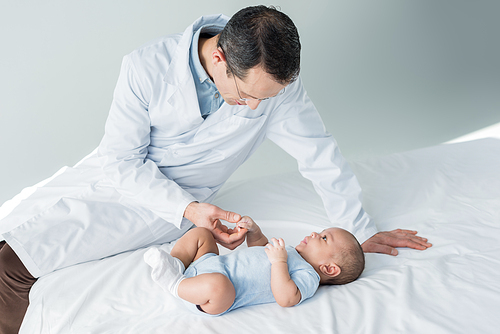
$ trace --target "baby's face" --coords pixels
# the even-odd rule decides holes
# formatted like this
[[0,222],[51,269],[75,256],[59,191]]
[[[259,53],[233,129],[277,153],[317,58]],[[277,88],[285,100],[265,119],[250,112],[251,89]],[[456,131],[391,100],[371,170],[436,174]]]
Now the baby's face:
[[318,233],[314,232],[304,238],[295,248],[300,255],[309,263],[314,266],[317,266],[331,262],[332,257],[343,249],[351,244],[356,242],[353,235],[347,231],[340,228],[330,228]]

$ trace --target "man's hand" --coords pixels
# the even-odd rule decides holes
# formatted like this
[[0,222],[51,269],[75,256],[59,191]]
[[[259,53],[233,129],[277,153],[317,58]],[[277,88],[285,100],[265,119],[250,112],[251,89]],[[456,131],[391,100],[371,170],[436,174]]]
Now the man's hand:
[[221,223],[221,219],[232,223],[236,223],[242,219],[240,215],[230,211],[226,211],[214,205],[206,203],[191,202],[187,207],[184,213],[184,217],[188,219],[198,227],[205,227],[211,231],[216,241],[223,246],[229,249],[233,249],[243,243],[245,239],[246,229],[230,229]]
[[419,250],[424,250],[432,246],[432,244],[428,243],[426,238],[416,236],[417,231],[396,229],[392,231],[380,232],[371,237],[362,244],[362,248],[365,253],[381,253],[395,256],[399,253],[394,247],[407,247]]
[[268,241],[267,237],[263,234],[259,226],[248,216],[244,216],[237,224],[237,229],[247,229],[247,235],[246,235],[248,247],[259,246],[263,246],[267,245]]

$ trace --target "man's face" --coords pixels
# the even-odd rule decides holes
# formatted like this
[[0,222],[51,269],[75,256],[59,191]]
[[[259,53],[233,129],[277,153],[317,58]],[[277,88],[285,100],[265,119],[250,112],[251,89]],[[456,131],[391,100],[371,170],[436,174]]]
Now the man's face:
[[[220,93],[228,105],[248,105],[250,109],[255,110],[262,101],[258,100],[259,99],[273,97],[286,87],[278,83],[273,80],[270,75],[265,72],[258,66],[253,68],[248,71],[248,74],[244,81],[233,75],[227,75],[226,70],[225,61],[224,66],[220,66],[214,73],[214,81]],[[240,98],[250,99],[246,101],[241,101]]]

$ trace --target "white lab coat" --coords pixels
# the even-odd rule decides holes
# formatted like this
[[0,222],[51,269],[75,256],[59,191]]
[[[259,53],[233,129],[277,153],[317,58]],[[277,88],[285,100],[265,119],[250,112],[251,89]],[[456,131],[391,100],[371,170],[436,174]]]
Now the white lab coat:
[[0,232],[21,259],[33,276],[37,277],[66,266],[101,258],[152,244],[171,241],[182,235],[192,224],[182,217],[186,207],[191,201],[210,202],[227,179],[258,147],[266,137],[273,141],[296,159],[303,176],[311,180],[323,200],[332,225],[340,226],[354,233],[361,243],[378,231],[361,206],[360,197],[361,191],[356,178],[341,155],[333,138],[325,129],[317,111],[307,95],[300,79],[288,86],[285,94],[261,103],[255,111],[245,106],[232,106],[225,104],[205,120],[201,117],[194,84],[189,65],[189,49],[193,33],[197,28],[208,23],[224,26],[228,18],[221,15],[201,17],[183,33],[160,38],[136,50],[124,58],[105,130],[105,135],[98,149],[72,168],[65,167],[50,179],[26,191],[0,209]]

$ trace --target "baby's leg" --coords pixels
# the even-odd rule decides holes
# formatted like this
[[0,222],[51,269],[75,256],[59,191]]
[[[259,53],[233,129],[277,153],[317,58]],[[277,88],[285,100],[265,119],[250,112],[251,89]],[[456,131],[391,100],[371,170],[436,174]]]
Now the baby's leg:
[[184,278],[181,262],[186,269],[192,261],[196,260],[206,253],[213,253],[218,254],[218,249],[214,239],[210,231],[204,228],[196,228],[189,231],[177,241],[170,254],[156,248],[149,249],[144,255],[144,260],[152,269],[151,276],[154,282],[167,291],[178,297],[178,286]]
[[177,292],[179,297],[193,304],[199,305],[203,311],[209,314],[219,314],[227,310],[233,304],[235,297],[235,290],[233,285],[229,279],[224,275],[219,273],[208,273],[185,279],[180,282]]
[[170,253],[170,255],[181,260],[186,268],[193,262],[205,254],[210,253],[219,254],[218,248],[212,233],[207,229],[198,227],[188,231],[185,235],[180,238],[175,245]]

